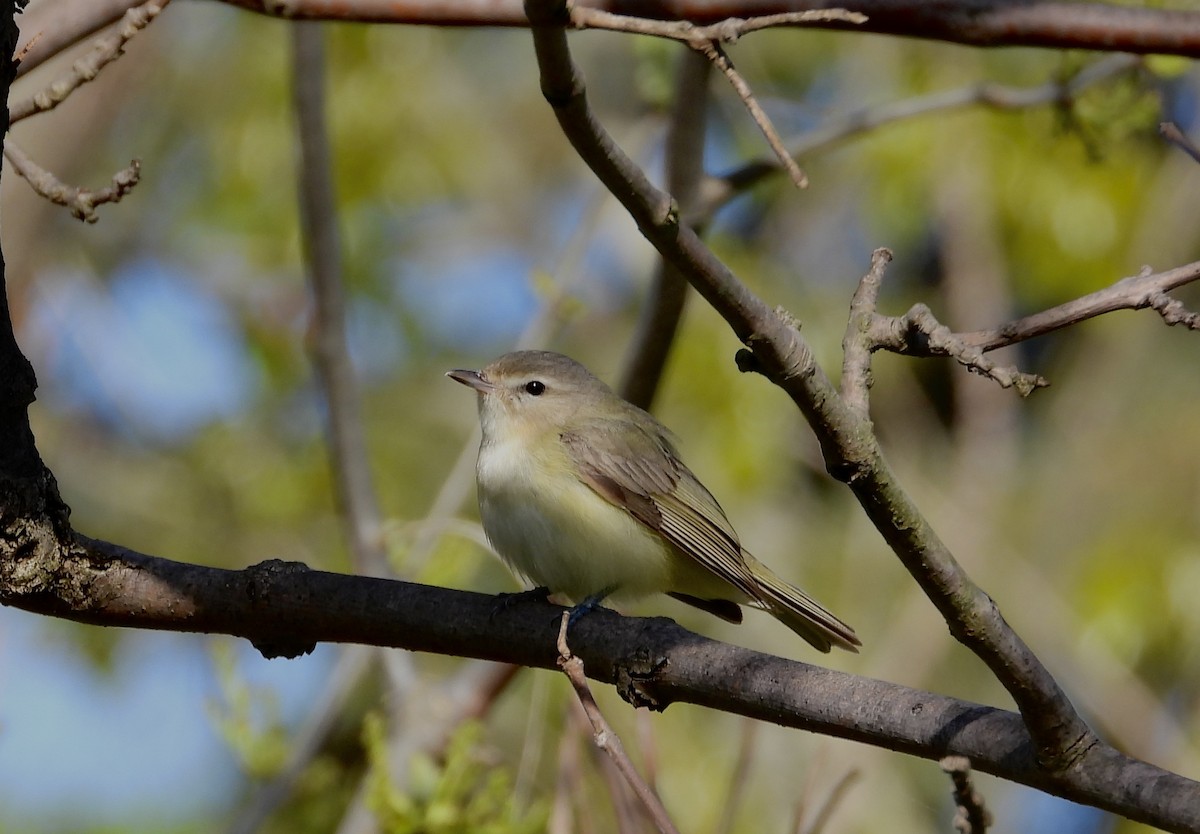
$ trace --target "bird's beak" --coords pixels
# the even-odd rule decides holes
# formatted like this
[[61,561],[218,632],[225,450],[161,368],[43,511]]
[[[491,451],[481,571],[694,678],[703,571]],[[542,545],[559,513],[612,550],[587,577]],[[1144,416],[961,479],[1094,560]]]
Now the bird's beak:
[[487,381],[480,372],[475,370],[456,369],[447,372],[446,376],[460,383],[472,388],[481,393],[485,393],[489,392],[495,388],[493,384]]

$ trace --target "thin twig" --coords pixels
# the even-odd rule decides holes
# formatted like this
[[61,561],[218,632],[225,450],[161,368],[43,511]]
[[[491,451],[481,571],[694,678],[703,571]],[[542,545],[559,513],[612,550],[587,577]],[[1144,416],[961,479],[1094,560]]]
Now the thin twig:
[[[911,0],[856,0],[850,4],[870,18],[861,25],[834,20],[811,24],[820,28],[900,35],[987,47],[1016,46],[1146,54],[1176,54],[1194,57],[1200,50],[1200,14],[1193,11],[1141,8],[1113,4],[1015,3],[1010,0]],[[277,18],[446,26],[528,27],[521,0],[446,0],[419,3],[372,0],[222,0],[228,5]],[[113,20],[137,0],[86,0],[83,13],[72,8],[69,24],[47,41],[53,49],[37,49],[34,65]],[[638,7],[685,18],[697,24],[716,23],[745,11],[745,0],[689,2],[647,2]],[[760,0],[753,4],[756,12],[767,14],[794,12],[795,0]],[[630,3],[614,0],[585,0],[591,7],[629,8]],[[47,0],[39,5],[54,9],[42,19],[52,17],[67,0]]]
[[252,834],[260,830],[270,816],[284,804],[340,719],[349,697],[357,692],[368,673],[377,651],[374,647],[351,645],[340,647],[337,659],[327,677],[327,684],[317,695],[309,711],[291,739],[287,763],[265,784],[256,788],[247,806],[240,810],[225,834]]
[[866,15],[839,9],[821,9],[760,16],[747,19],[731,18],[706,26],[697,26],[687,21],[663,21],[617,14],[573,3],[570,7],[571,25],[578,29],[595,28],[661,37],[680,41],[704,56],[724,74],[762,132],[778,161],[798,188],[807,188],[807,177],[788,151],[774,126],[754,95],[747,81],[737,71],[721,44],[736,42],[743,34],[777,26],[796,26],[834,21],[857,24],[866,23]]
[[1172,122],[1162,122],[1159,127],[1160,134],[1185,152],[1195,161],[1200,163],[1200,147],[1185,134]]
[[1039,375],[1022,372],[1015,367],[998,365],[987,357],[984,350],[959,338],[946,326],[940,323],[927,305],[919,303],[912,306],[907,313],[900,317],[874,316],[871,329],[867,335],[873,350],[882,349],[909,355],[944,356],[953,358],[970,371],[992,379],[1004,388],[1014,388],[1023,397],[1042,387],[1048,386],[1049,382]]
[[771,121],[757,100],[745,79],[738,73],[731,60],[720,44],[714,41],[689,41],[689,46],[702,54],[723,73],[760,129],[779,162],[797,188],[806,188],[808,184],[807,176],[792,157]]
[[1124,278],[1107,288],[1044,311],[1009,322],[991,330],[956,333],[940,323],[925,304],[915,304],[904,316],[888,317],[874,312],[883,271],[878,270],[881,250],[876,252],[871,272],[862,279],[855,294],[845,340],[842,391],[847,404],[857,409],[865,408],[870,371],[869,353],[881,349],[909,356],[948,356],[957,360],[969,370],[991,378],[1004,387],[1014,387],[1023,397],[1048,384],[1044,378],[992,362],[985,353],[1058,330],[1109,312],[1124,309],[1154,309],[1167,324],[1200,331],[1200,313],[1189,311],[1182,302],[1167,295],[1168,291],[1200,279],[1200,261],[1161,273],[1153,273],[1147,266],[1136,276]]
[[[615,825],[613,834],[645,834],[644,823],[648,820],[642,805],[631,790],[625,778],[610,757],[593,745],[588,748],[589,758],[607,791],[608,803],[611,808]],[[590,722],[578,700],[571,700],[570,716],[573,732],[582,735],[594,735]],[[582,807],[585,813],[595,813],[595,808],[586,804]]]
[[860,774],[856,768],[851,768],[844,773],[830,789],[809,823],[801,827],[800,813],[798,809],[795,831],[799,834],[819,834],[824,828],[851,786],[856,782]]
[[958,834],[983,834],[992,824],[992,817],[984,802],[983,796],[976,791],[972,783],[970,761],[966,757],[953,755],[943,758],[939,763],[940,767],[951,777],[953,785],[953,794],[956,805],[956,812],[953,824]]
[[[1111,55],[1084,67],[1068,79],[1051,81],[1031,87],[1017,87],[985,82],[879,105],[867,105],[840,116],[799,136],[790,145],[789,156],[796,159],[827,149],[848,139],[894,123],[976,105],[998,110],[1016,110],[1051,104],[1067,107],[1085,89],[1141,65],[1143,58],[1131,55]],[[707,221],[722,207],[737,196],[780,172],[780,163],[775,158],[763,158],[748,162],[721,176],[710,178],[704,185],[701,199],[687,218],[692,223]]]
[[1127,309],[1132,310],[1151,308],[1159,311],[1168,324],[1181,324],[1190,329],[1200,328],[1195,315],[1186,311],[1176,302],[1170,305],[1167,292],[1200,279],[1200,260],[1159,273],[1153,273],[1148,266],[1136,275],[1123,278],[1108,287],[1046,310],[1012,321],[993,329],[953,334],[963,344],[986,352],[1046,334],[1110,312]]
[[644,772],[644,780],[657,794],[658,788],[659,757],[657,738],[655,732],[655,720],[649,710],[636,710],[634,716],[636,738]]
[[94,209],[101,204],[120,202],[140,181],[141,160],[133,159],[129,166],[118,171],[113,175],[110,186],[96,190],[72,186],[62,182],[50,172],[36,164],[16,143],[12,135],[4,137],[3,153],[18,174],[26,180],[37,194],[52,202],[69,208],[73,217],[88,223],[96,223],[99,218]]
[[[77,89],[84,84],[93,80],[103,68],[121,57],[126,43],[152,22],[171,0],[150,0],[142,5],[129,9],[124,15],[120,25],[112,34],[98,39],[89,53],[75,61],[68,72],[34,95],[10,105],[10,125],[30,116],[53,109],[63,102]],[[32,48],[33,41],[27,47]]]
[[596,746],[608,755],[640,801],[658,829],[663,834],[679,834],[660,799],[640,776],[625,752],[620,739],[608,724],[595,701],[587,682],[582,660],[572,654],[567,642],[567,632],[571,612],[563,612],[557,643],[559,655],[558,664],[568,678],[593,729],[593,739]]
[[729,785],[722,806],[721,816],[715,830],[716,834],[731,834],[739,811],[750,783],[750,775],[753,765],[759,724],[743,720],[741,727],[738,751],[729,780]]

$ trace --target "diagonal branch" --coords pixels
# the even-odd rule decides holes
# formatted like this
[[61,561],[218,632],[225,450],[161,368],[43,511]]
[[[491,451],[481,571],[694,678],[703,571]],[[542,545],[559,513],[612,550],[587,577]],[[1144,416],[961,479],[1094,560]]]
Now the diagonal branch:
[[1200,329],[1195,314],[1183,310],[1181,303],[1173,301],[1166,294],[1170,291],[1200,279],[1200,260],[1159,273],[1153,273],[1148,266],[1136,275],[1124,278],[1105,288],[1049,309],[1008,323],[994,329],[955,334],[964,344],[985,351],[991,351],[1070,326],[1094,317],[1119,310],[1156,309],[1169,325],[1181,324],[1190,329]]
[[95,79],[101,70],[122,56],[125,45],[159,15],[171,0],[150,0],[142,5],[131,8],[125,13],[120,27],[110,35],[99,39],[88,53],[74,62],[68,72],[34,95],[10,105],[10,125],[30,116],[53,109],[63,102],[78,88]]
[[1172,122],[1162,122],[1159,129],[1162,136],[1185,152],[1195,161],[1200,163],[1200,147],[1185,134]]
[[646,780],[642,778],[624,750],[623,743],[604,717],[587,682],[584,662],[570,650],[567,640],[570,613],[563,612],[557,643],[559,654],[558,663],[568,679],[593,730],[593,742],[609,756],[617,770],[626,781],[658,829],[663,834],[679,834],[661,800]]
[[531,20],[543,92],[567,138],[590,168],[628,210],[641,231],[666,259],[675,265],[752,351],[743,352],[743,368],[760,371],[787,392],[809,423],[820,444],[830,473],[847,483],[878,530],[946,620],[953,635],[983,659],[1015,700],[1038,744],[1038,759],[1049,771],[1065,771],[1097,743],[1092,732],[1080,718],[1053,677],[1005,621],[991,599],[972,582],[890,471],[869,423],[840,398],[795,325],[756,296],[679,219],[679,212],[669,195],[659,191],[617,145],[598,122],[588,105],[584,82],[572,60],[564,28],[570,21],[562,0],[529,0],[526,8]]
[[[795,159],[827,149],[851,138],[894,123],[973,106],[985,107],[1000,111],[1010,111],[1046,105],[1068,107],[1087,89],[1141,66],[1143,59],[1130,55],[1111,55],[1087,65],[1068,78],[1026,87],[1011,86],[987,82],[931,93],[884,104],[873,104],[854,109],[802,134],[791,143],[788,154]],[[777,159],[761,158],[743,164],[723,175],[710,178],[704,185],[701,202],[687,214],[689,219],[706,220],[731,200],[769,178],[776,176],[782,171]]]

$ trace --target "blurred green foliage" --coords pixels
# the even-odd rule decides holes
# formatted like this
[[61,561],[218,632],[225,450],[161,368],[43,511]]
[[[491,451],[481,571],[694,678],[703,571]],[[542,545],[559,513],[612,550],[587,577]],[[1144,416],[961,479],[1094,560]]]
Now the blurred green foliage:
[[489,761],[489,755],[481,749],[482,727],[469,721],[457,728],[445,751],[444,761],[438,762],[427,756],[418,756],[411,762],[408,787],[400,790],[395,783],[388,762],[388,753],[382,716],[374,712],[365,718],[363,730],[370,770],[367,779],[368,803],[379,819],[381,831],[390,834],[529,834],[545,829],[545,809],[518,809],[514,803],[512,778],[506,770]]
[[[26,324],[71,270],[103,286],[117,265],[146,253],[178,265],[218,297],[240,329],[262,385],[238,417],[170,443],[119,430],[62,393],[52,342],[29,349],[42,385],[34,429],[81,530],[152,554],[233,568],[276,557],[350,571],[322,436],[324,417],[304,349],[307,303],[298,251],[287,25],[215,4],[174,4],[117,65],[59,111],[21,125],[15,134],[64,180],[98,184],[133,154],[144,158],[144,183],[86,229],[33,197],[7,171],[4,214],[14,316]],[[650,249],[613,204],[587,212],[596,189],[540,98],[527,32],[328,26],[328,91],[347,279],[353,301],[376,318],[353,318],[372,468],[397,573],[410,579],[488,591],[513,590],[513,581],[480,544],[471,477],[446,483],[476,424],[472,397],[441,377],[447,367],[477,366],[511,347],[531,313],[482,292],[521,288],[542,304],[565,296],[546,346],[566,350],[615,383],[654,261]],[[946,363],[877,357],[872,415],[897,473],[967,568],[1058,675],[1079,705],[1122,748],[1194,776],[1200,771],[1196,585],[1200,510],[1198,340],[1144,312],[1115,314],[1019,348],[1011,359],[1054,383],[1025,402]],[[805,193],[771,181],[724,209],[711,230],[712,246],[758,294],[796,314],[826,370],[836,378],[847,302],[876,245],[894,249],[882,312],[925,301],[940,315],[966,308],[974,320],[947,323],[972,330],[1094,291],[1149,264],[1162,269],[1200,258],[1200,169],[1156,138],[1156,122],[1195,112],[1200,74],[1188,61],[1152,59],[1066,103],[1004,113],[971,108],[898,122],[802,160],[813,182]],[[845,670],[1004,706],[1010,701],[984,668],[956,644],[841,487],[825,476],[817,447],[788,400],[760,378],[739,375],[730,359],[739,344],[712,310],[693,298],[669,365],[657,412],[677,432],[686,459],[719,498],[750,549],[859,628],[864,653],[818,659]],[[399,774],[384,755],[384,718],[367,718],[357,742],[314,762],[276,829],[332,832],[363,779],[383,831],[541,831],[561,780],[606,820],[611,812],[599,765],[568,747],[591,744],[559,716],[563,683],[547,673],[523,673],[483,725],[462,726],[442,759],[422,752]],[[744,39],[731,53],[785,135],[798,134],[846,111],[982,81],[1031,86],[1068,76],[1096,57],[1018,49],[995,51],[836,33],[770,31]],[[948,784],[933,764],[766,726],[759,731],[738,832],[783,831],[799,805],[810,811],[849,768],[864,774],[835,813],[829,831],[948,831]],[[728,796],[741,724],[686,707],[641,721],[608,691],[601,703],[636,757],[658,760],[662,794],[686,831],[713,831]],[[654,41],[587,32],[573,39],[596,106],[617,139],[655,170],[679,47]],[[283,727],[250,720],[264,702],[226,676],[228,702],[217,721],[251,777],[269,776],[287,750]],[[761,135],[722,80],[715,77],[710,169],[720,172],[766,152]],[[646,601],[636,613],[667,614],[706,634],[813,661],[765,616],[734,629],[666,601]],[[1028,793],[983,780],[1001,827],[1017,830]],[[417,656],[412,670],[436,693],[464,664]],[[536,747],[529,805],[509,801],[513,770]],[[101,658],[109,633],[73,626]],[[458,521],[427,517],[443,489]],[[468,312],[498,326],[489,336],[473,333]]]

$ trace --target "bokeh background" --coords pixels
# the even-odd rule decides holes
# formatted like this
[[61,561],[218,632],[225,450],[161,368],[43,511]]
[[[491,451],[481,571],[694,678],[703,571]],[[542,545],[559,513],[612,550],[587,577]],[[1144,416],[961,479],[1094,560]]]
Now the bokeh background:
[[[31,412],[39,446],[82,532],[169,558],[237,569],[273,557],[338,571],[352,569],[333,502],[321,404],[305,349],[308,303],[299,254],[288,25],[215,3],[176,3],[127,47],[127,55],[53,113],[19,124],[13,133],[34,158],[69,182],[98,186],[135,155],[144,161],[143,183],[90,227],[41,200],[4,168],[3,244],[17,336],[39,375],[39,400]],[[481,544],[471,473],[455,463],[474,454],[475,402],[442,372],[480,365],[524,339],[571,354],[616,383],[655,262],[651,248],[570,151],[539,93],[528,32],[329,25],[329,112],[349,296],[348,320],[376,486],[387,521],[390,568],[401,578],[478,590],[514,591],[516,584]],[[1086,716],[1123,750],[1199,778],[1200,400],[1198,334],[1165,327],[1154,312],[1119,312],[1024,345],[1009,358],[1053,381],[1025,402],[944,362],[878,356],[872,410],[890,462],[956,555],[1053,671]],[[976,106],[914,118],[839,142],[802,160],[813,182],[807,192],[770,180],[724,207],[708,234],[717,252],[764,299],[794,312],[830,374],[836,374],[848,300],[876,245],[896,252],[883,297],[889,313],[923,300],[956,329],[982,328],[1098,289],[1149,264],[1159,270],[1200,258],[1200,167],[1156,136],[1160,119],[1200,134],[1200,70],[1183,59],[1152,58],[1087,90],[1068,104],[1001,112]],[[300,660],[267,662],[236,639],[97,629],[0,609],[0,832],[232,832],[294,748],[295,736],[343,669],[332,645]],[[826,476],[813,438],[782,393],[733,367],[737,341],[713,312],[692,299],[656,408],[753,551],[855,625],[864,652],[818,657],[767,616],[734,628],[666,600],[645,601],[630,613],[666,614],[711,637],[1006,708],[1012,703],[979,661],[958,645],[842,487]],[[451,747],[401,743],[439,721],[449,681],[461,682],[467,662],[392,653],[363,678],[266,831],[454,831],[617,830],[608,785],[558,675],[520,672],[481,724],[451,731]],[[841,791],[823,831],[950,831],[949,782],[934,763],[680,705],[645,717],[602,690],[601,703],[639,762],[652,762],[666,804],[683,831],[785,832],[812,824],[832,790]],[[784,136],[797,137],[852,111],[983,81],[1028,87],[1069,76],[1104,56],[1019,49],[989,51],[872,36],[779,30],[747,37],[731,52]],[[622,145],[657,175],[679,47],[610,33],[572,36],[597,109]],[[1136,825],[980,776],[999,831],[1135,832]],[[767,152],[762,137],[726,84],[715,77],[706,167],[717,174]],[[64,68],[61,60],[23,78],[13,96],[29,95]],[[438,495],[453,508],[449,518],[430,513]]]

